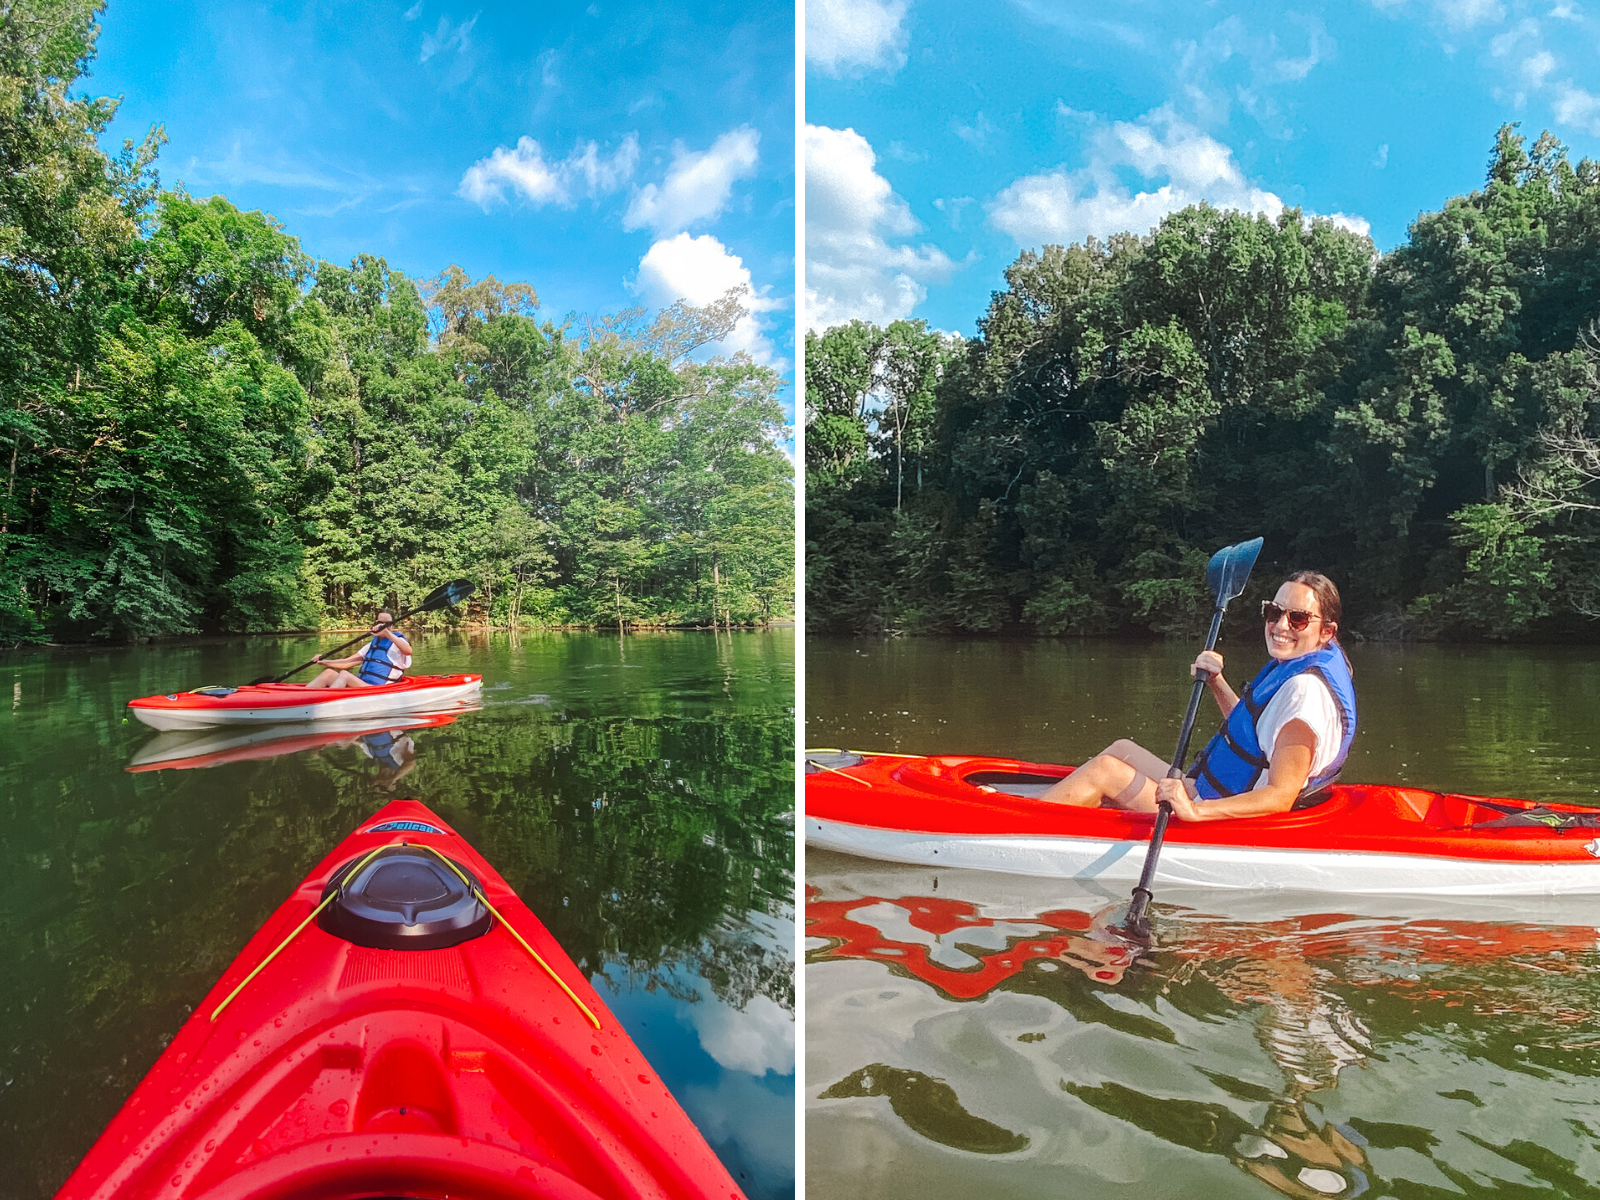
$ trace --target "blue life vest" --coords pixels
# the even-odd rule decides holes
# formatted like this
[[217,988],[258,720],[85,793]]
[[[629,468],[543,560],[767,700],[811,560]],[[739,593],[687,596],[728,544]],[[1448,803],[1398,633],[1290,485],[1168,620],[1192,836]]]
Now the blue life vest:
[[402,653],[394,640],[382,634],[372,640],[366,650],[357,676],[368,684],[380,685],[395,682],[403,676],[404,669],[410,665],[410,656]]
[[1349,752],[1356,728],[1356,709],[1353,682],[1347,658],[1336,643],[1290,660],[1270,660],[1247,686],[1220,729],[1202,749],[1189,773],[1202,800],[1242,794],[1256,788],[1271,764],[1262,751],[1256,725],[1270,700],[1289,680],[1303,673],[1315,672],[1329,688],[1340,713],[1342,728],[1341,744],[1331,763],[1320,773],[1308,779],[1300,794],[1303,798],[1335,779]]

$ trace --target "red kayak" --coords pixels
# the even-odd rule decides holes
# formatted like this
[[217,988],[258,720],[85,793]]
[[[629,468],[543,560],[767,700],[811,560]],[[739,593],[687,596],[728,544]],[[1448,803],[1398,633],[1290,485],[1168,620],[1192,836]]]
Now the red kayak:
[[417,800],[391,802],[336,848],[252,938],[144,1078],[58,1194],[58,1200],[152,1197],[260,1200],[386,1196],[548,1197],[552,1200],[741,1200],[738,1187],[586,979],[500,876],[456,833]]
[[192,730],[224,725],[253,725],[321,720],[346,720],[399,714],[457,712],[477,705],[481,683],[479,674],[409,676],[390,684],[345,688],[311,688],[299,683],[270,683],[255,685],[206,687],[187,692],[150,696],[129,700],[126,707],[143,723],[159,730]]
[[[1313,806],[1272,816],[1194,823],[1170,822],[1155,877],[1159,883],[1243,889],[1285,889],[1356,894],[1466,896],[1600,894],[1600,809],[1439,793],[1382,785],[1335,785]],[[882,860],[1122,883],[1139,878],[1154,816],[1103,808],[1071,807],[1037,799],[1040,793],[1072,771],[1071,767],[977,756],[914,756],[813,750],[806,760],[805,828],[807,844]]]

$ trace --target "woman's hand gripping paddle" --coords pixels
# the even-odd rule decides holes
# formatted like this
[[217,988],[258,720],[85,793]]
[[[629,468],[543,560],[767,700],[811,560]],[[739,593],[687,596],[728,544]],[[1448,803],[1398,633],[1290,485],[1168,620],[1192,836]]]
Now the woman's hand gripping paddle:
[[[1263,544],[1260,537],[1218,550],[1207,566],[1207,584],[1217,601],[1204,649],[1208,651],[1215,647],[1227,603],[1242,593]],[[1166,801],[1158,804],[1157,817],[1139,881],[1133,890],[1132,899],[1120,932],[1130,939],[1149,945],[1150,931],[1146,912],[1152,896],[1150,889],[1172,809]],[[1181,778],[1191,736],[1202,694],[1209,678],[1209,672],[1198,671],[1175,753],[1167,774],[1167,778]]]
[[[453,606],[470,597],[476,587],[469,579],[461,578],[451,581],[435,589],[426,596],[421,603],[380,626],[387,628],[417,613],[434,611]],[[282,682],[307,667],[318,664],[318,659],[334,655],[373,635],[369,631],[281,675],[252,680],[248,686]]]

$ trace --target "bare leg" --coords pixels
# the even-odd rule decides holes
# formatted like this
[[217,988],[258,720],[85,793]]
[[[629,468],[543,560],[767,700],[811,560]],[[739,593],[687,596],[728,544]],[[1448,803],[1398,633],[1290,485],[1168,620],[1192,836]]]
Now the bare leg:
[[316,678],[309,682],[306,686],[310,688],[346,688],[371,686],[363,680],[347,671],[330,668],[325,668]]
[[1152,753],[1128,739],[1119,739],[1044,793],[1040,799],[1066,804],[1086,807],[1107,806],[1143,811],[1155,811],[1155,779],[1165,776],[1167,765]]

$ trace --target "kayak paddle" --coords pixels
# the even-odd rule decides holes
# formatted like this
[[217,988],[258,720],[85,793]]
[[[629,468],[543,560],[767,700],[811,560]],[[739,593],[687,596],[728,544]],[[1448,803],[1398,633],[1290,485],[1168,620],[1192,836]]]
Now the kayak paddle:
[[[1264,541],[1259,537],[1220,550],[1213,555],[1207,566],[1207,583],[1217,602],[1204,649],[1214,650],[1227,603],[1242,593]],[[1131,938],[1147,943],[1150,939],[1146,911],[1152,896],[1150,889],[1172,809],[1164,800],[1159,804],[1156,821],[1139,880],[1135,887],[1123,929]],[[1167,778],[1180,779],[1202,694],[1210,675],[1208,671],[1198,671],[1174,756],[1167,774]]]
[[[471,596],[476,587],[469,579],[459,578],[440,586],[428,594],[421,603],[380,626],[387,628],[417,613],[429,612],[456,605]],[[252,680],[249,686],[281,682],[309,666],[318,665],[317,659],[334,655],[373,635],[369,631],[281,675]]]

